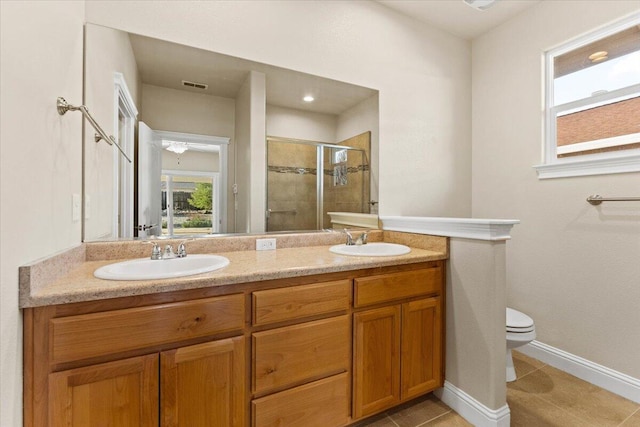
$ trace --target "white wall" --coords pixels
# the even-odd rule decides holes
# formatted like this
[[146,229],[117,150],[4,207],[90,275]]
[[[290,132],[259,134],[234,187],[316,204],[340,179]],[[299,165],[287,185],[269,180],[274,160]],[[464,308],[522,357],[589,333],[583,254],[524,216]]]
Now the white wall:
[[333,1],[329,2],[198,2],[196,14],[192,2],[155,2],[139,1],[117,2],[89,1],[87,7],[87,21],[167,40],[378,89],[380,93],[380,212],[389,215],[469,216],[470,212],[470,138],[470,43],[395,12],[376,2]]
[[[368,131],[371,131],[370,167],[370,200],[379,201],[379,112],[379,96],[376,94],[342,113],[338,118],[336,143]],[[378,206],[374,204],[371,208],[371,212],[376,214]]]
[[[139,82],[139,75],[135,58],[128,34],[101,26],[87,25],[85,40],[87,47],[85,55],[85,70],[86,74],[84,100],[91,114],[108,135],[117,136],[118,130],[115,124],[117,119],[114,113],[114,73],[122,73],[136,108],[140,111]],[[96,132],[88,122],[85,128],[85,152],[84,156],[85,168],[85,193],[90,199],[90,214],[85,220],[84,239],[91,240],[113,237],[114,206],[114,163],[118,161],[117,148],[102,141],[96,143],[94,137]],[[82,100],[78,99],[75,103],[80,104]]]
[[233,99],[195,93],[156,86],[143,83],[142,87],[141,120],[154,130],[160,130],[234,138],[234,132],[235,100]]
[[257,233],[265,230],[266,176],[265,121],[266,95],[265,74],[258,72],[250,71],[236,98],[236,180],[238,191],[236,198],[235,232],[245,233],[250,232]]
[[0,119],[0,180],[1,207],[0,216],[0,373],[0,426],[19,426],[22,422],[22,326],[18,303],[18,266],[79,244],[81,239],[81,221],[72,222],[72,194],[81,194],[81,114],[74,111],[60,117],[56,111],[56,97],[62,96],[75,105],[82,102],[83,37],[84,3],[55,1],[39,2],[13,2],[1,1],[0,6],[0,31],[1,55],[0,90],[1,94]]
[[336,143],[336,136],[337,116],[329,114],[316,113],[271,105],[266,105],[266,135],[271,136],[290,138],[332,143]]
[[492,410],[498,410],[506,404],[506,365],[504,317],[505,303],[505,270],[506,248],[505,241],[487,241],[463,238],[450,238],[450,258],[447,270],[446,295],[446,380]]
[[208,172],[218,172],[220,169],[220,157],[218,153],[196,151],[188,150],[181,154],[177,154],[162,148],[162,169],[177,170]]
[[266,190],[266,79],[265,74],[251,70],[249,77],[251,90],[250,91],[250,147],[250,162],[251,166],[250,181],[250,225],[249,232],[256,233],[265,232]]
[[556,179],[539,181],[532,166],[541,163],[543,84],[541,77],[543,52],[548,49],[633,11],[640,11],[637,1],[544,1],[473,42],[473,216],[518,218],[522,223],[513,229],[513,239],[508,244],[507,304],[528,314],[535,320],[539,341],[640,379],[640,328],[638,305],[640,298],[640,203],[605,203],[599,207],[590,206],[584,199],[591,194],[610,196],[638,196],[640,189],[639,173]]
[[250,128],[251,114],[250,110],[251,98],[251,83],[249,78],[247,78],[240,89],[236,98],[235,109],[235,130],[236,140],[234,145],[235,153],[235,180],[233,180],[237,185],[238,191],[233,200],[235,201],[234,228],[230,231],[244,233],[249,232],[250,228],[250,211],[251,195],[249,190],[251,171],[251,159]]

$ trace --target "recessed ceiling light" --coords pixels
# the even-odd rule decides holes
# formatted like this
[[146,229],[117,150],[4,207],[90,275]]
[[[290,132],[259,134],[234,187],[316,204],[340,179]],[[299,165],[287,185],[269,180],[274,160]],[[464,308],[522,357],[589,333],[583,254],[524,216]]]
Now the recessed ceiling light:
[[478,10],[484,11],[485,10],[489,8],[494,4],[496,0],[463,0],[463,2],[472,7]]
[[591,61],[593,63],[597,63],[605,60],[608,59],[608,52],[606,51],[599,51],[592,54],[588,57]]
[[310,95],[306,95],[308,96],[304,96],[303,100],[306,102],[312,102],[314,101],[314,97]]

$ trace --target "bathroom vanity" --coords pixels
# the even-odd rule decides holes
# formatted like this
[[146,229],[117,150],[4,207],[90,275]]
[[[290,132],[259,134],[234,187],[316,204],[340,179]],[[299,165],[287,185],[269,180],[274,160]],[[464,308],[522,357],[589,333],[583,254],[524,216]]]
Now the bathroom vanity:
[[106,261],[86,261],[24,300],[25,426],[96,425],[97,419],[110,425],[153,426],[344,426],[441,387],[444,380],[444,285],[447,244],[445,238],[436,249],[412,248],[411,254],[394,257],[345,257],[329,253],[327,246],[281,248],[266,254],[248,250],[223,253],[232,261],[224,270],[203,275],[151,282],[109,282],[93,278],[91,272]]

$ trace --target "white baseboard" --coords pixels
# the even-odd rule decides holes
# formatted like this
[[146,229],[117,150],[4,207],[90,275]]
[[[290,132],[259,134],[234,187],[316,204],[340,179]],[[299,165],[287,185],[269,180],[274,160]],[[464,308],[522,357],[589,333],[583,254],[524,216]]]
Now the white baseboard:
[[632,401],[636,403],[640,403],[640,380],[556,348],[535,340],[530,343],[516,349],[518,351],[579,378]]
[[477,427],[509,427],[510,423],[510,409],[506,404],[502,407],[496,410],[489,408],[462,390],[445,380],[444,387],[437,390],[434,393],[439,399],[472,424]]

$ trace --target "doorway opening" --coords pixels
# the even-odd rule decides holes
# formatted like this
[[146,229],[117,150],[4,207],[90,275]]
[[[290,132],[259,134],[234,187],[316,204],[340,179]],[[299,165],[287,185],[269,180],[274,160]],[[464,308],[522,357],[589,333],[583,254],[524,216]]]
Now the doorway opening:
[[138,236],[161,235],[175,235],[214,233],[226,233],[228,149],[229,138],[213,136],[153,130],[140,121],[138,172]]

